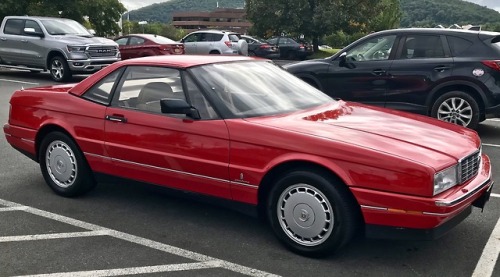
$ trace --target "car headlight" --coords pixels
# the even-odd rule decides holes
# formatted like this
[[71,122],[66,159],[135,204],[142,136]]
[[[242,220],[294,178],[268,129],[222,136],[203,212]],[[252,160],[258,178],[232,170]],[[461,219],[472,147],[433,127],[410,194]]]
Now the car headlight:
[[68,51],[71,52],[85,52],[86,48],[86,46],[67,46]]
[[458,184],[458,174],[457,165],[453,166],[436,173],[434,176],[434,180],[433,195],[436,195]]

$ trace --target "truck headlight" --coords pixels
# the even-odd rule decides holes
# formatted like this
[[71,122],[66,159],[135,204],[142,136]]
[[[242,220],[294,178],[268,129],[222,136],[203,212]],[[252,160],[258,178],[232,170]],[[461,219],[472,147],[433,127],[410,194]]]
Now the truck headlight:
[[68,45],[70,46],[67,46],[68,51],[71,52],[85,52],[86,48],[86,46],[74,46]]
[[453,166],[436,173],[434,176],[434,180],[433,195],[436,195],[458,184],[458,174],[457,165]]

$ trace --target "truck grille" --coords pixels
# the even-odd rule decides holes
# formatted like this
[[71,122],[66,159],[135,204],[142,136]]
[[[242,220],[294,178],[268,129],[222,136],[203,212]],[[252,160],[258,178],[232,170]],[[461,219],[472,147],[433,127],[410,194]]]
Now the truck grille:
[[88,46],[87,53],[88,53],[90,57],[112,57],[116,56],[118,50],[116,47],[110,46],[90,46],[89,48]]
[[460,177],[460,183],[463,183],[469,180],[478,174],[479,166],[481,158],[480,155],[480,151],[478,151],[466,157],[460,161],[460,167],[459,165],[460,171],[459,173]]

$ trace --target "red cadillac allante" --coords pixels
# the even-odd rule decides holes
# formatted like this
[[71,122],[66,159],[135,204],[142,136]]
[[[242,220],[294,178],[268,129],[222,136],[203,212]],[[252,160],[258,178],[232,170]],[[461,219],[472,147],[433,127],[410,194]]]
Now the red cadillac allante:
[[469,215],[473,206],[483,208],[489,197],[492,185],[490,160],[481,150],[481,142],[475,131],[426,117],[332,99],[269,61],[245,57],[214,56],[159,56],[122,61],[107,67],[78,84],[35,88],[17,91],[11,97],[9,120],[4,129],[7,141],[16,149],[39,163],[46,182],[56,193],[68,197],[80,195],[92,189],[101,176],[124,178],[228,200],[248,206],[266,217],[280,241],[294,251],[304,255],[323,255],[333,252],[348,242],[358,230],[371,237],[432,239],[441,236]]

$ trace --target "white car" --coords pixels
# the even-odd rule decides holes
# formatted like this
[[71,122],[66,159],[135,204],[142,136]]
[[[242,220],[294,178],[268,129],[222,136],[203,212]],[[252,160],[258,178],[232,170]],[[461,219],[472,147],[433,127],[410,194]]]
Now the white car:
[[185,50],[185,54],[216,54],[248,55],[248,45],[246,41],[240,37],[238,33],[226,31],[214,30],[204,30],[193,32],[184,37],[181,41],[184,45]]

